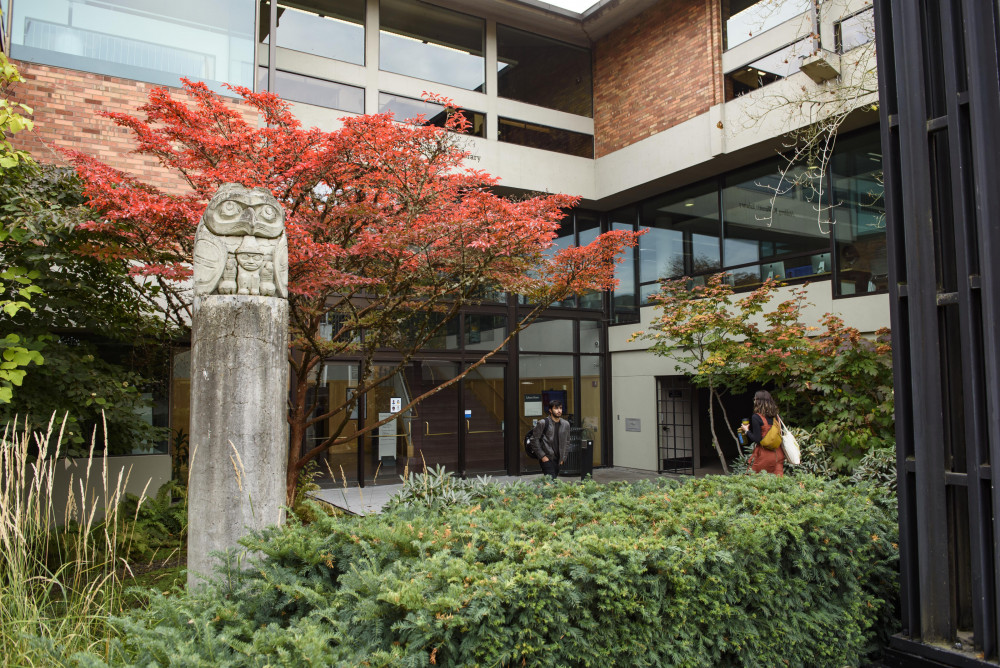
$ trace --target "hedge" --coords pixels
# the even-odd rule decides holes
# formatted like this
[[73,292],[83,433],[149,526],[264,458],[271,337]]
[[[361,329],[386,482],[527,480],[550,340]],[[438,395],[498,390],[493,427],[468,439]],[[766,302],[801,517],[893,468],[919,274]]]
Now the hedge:
[[[273,528],[247,539],[244,545],[265,555],[248,570],[230,572],[196,594],[173,593],[155,596],[149,609],[115,621],[124,639],[113,651],[114,665],[253,666],[756,666],[857,666],[890,630],[895,615],[897,554],[894,507],[878,490],[805,476],[792,479],[760,475],[635,484],[531,483],[487,487],[470,503],[399,505],[381,516],[335,518],[318,514],[315,523]],[[93,657],[78,656],[81,665],[103,665]]]

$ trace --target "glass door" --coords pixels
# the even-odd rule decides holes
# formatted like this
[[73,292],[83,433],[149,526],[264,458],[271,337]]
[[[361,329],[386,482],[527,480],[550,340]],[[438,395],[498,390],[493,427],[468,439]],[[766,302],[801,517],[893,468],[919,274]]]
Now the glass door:
[[[459,392],[457,383],[428,396],[415,407],[406,418],[405,456],[411,471],[423,471],[439,464],[452,472],[459,471],[459,417],[457,413]],[[457,365],[451,362],[435,361],[414,362],[406,371],[406,382],[404,403],[427,392],[455,376],[457,372]]]
[[471,371],[463,380],[462,387],[462,427],[464,434],[464,468],[466,475],[473,476],[486,473],[501,474],[506,473],[504,409],[505,365],[485,364]]

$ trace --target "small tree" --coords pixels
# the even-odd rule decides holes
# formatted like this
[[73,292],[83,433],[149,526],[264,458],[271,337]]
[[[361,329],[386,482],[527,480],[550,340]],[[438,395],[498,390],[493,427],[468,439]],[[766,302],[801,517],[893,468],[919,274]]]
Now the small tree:
[[783,417],[810,430],[815,438],[825,443],[839,469],[849,469],[872,448],[893,443],[892,365],[887,329],[880,329],[872,341],[831,313],[824,316],[817,327],[802,323],[802,311],[806,304],[805,287],[792,291],[790,297],[765,311],[780,284],[770,280],[736,301],[724,273],[709,277],[705,285],[692,285],[690,278],[664,281],[660,292],[651,298],[662,314],[651,322],[649,331],[638,332],[632,337],[652,341],[651,351],[678,359],[676,369],[689,377],[695,386],[709,388],[709,412],[713,443],[722,461],[723,457],[715,430],[714,407],[717,403],[729,425],[721,399],[726,392],[742,392],[753,383],[768,387],[782,408]]
[[734,289],[726,282],[727,275],[721,273],[707,277],[705,284],[696,284],[688,277],[663,281],[659,292],[650,297],[651,304],[662,313],[649,324],[650,331],[636,332],[631,338],[652,341],[651,352],[677,359],[676,370],[689,377],[692,383],[709,391],[708,411],[712,442],[724,471],[728,473],[728,467],[715,428],[715,405],[723,412],[725,424],[729,424],[722,399],[726,393],[743,391],[747,381],[746,371],[743,367],[748,349],[754,349],[761,333],[753,318],[761,313],[777,286],[771,279],[743,298],[734,301]]
[[[46,363],[28,374],[22,369],[16,384],[8,388],[7,403],[0,405],[0,425],[19,416],[26,431],[48,422],[55,413],[56,432],[62,434],[61,453],[81,455],[95,428],[105,424],[112,453],[131,452],[135,445],[160,441],[166,436],[146,422],[141,414],[149,402],[142,397],[149,382],[136,370],[149,366],[146,360],[160,358],[163,322],[144,311],[143,286],[132,279],[123,263],[98,261],[81,253],[82,238],[75,229],[89,219],[80,183],[73,170],[23,161],[0,172],[0,261],[32,279],[33,297],[30,308],[8,309],[0,322],[0,340],[15,340]],[[120,347],[127,342],[130,353],[127,360],[102,360],[103,343]]]
[[[435,99],[450,110],[446,128],[395,121],[390,114],[345,118],[339,131],[304,130],[284,102],[272,94],[232,88],[264,124],[245,118],[241,110],[198,83],[184,81],[188,104],[161,88],[152,90],[142,119],[124,113],[107,115],[136,136],[138,154],[154,157],[189,188],[183,192],[169,192],[126,175],[87,155],[72,155],[92,204],[104,219],[88,226],[96,256],[133,261],[134,271],[158,286],[167,319],[182,325],[190,317],[191,297],[187,286],[194,231],[207,200],[223,182],[266,187],[286,206],[289,249],[290,360],[293,382],[289,408],[290,440],[286,484],[290,504],[302,467],[335,445],[350,442],[393,418],[370,423],[346,436],[347,419],[334,419],[332,434],[303,453],[299,450],[310,425],[350,414],[359,397],[399,372],[463,308],[498,293],[524,295],[533,308],[510,328],[507,336],[462,373],[402,406],[403,412],[477,368],[550,305],[575,293],[612,288],[615,261],[623,247],[635,244],[634,233],[609,232],[587,246],[551,252],[557,226],[576,198],[556,194],[515,201],[493,194],[497,180],[481,171],[465,168],[461,134],[469,123],[446,99]],[[325,407],[310,401],[324,359],[346,356],[359,362],[360,376],[356,394]]]
[[[32,114],[30,107],[10,100],[11,86],[23,81],[16,67],[0,51],[0,170],[7,170],[31,162],[30,154],[13,148],[9,136],[32,128],[32,121],[24,117],[22,113]],[[15,332],[8,332],[0,340],[0,404],[8,403],[13,395],[13,388],[20,385],[27,372],[24,368],[31,364],[41,365],[44,360],[37,347]],[[33,310],[29,300],[42,290],[31,283],[39,275],[23,267],[16,265],[0,254],[0,311],[6,319],[12,317],[22,310]],[[0,242],[5,241],[11,234],[12,230],[0,229]]]

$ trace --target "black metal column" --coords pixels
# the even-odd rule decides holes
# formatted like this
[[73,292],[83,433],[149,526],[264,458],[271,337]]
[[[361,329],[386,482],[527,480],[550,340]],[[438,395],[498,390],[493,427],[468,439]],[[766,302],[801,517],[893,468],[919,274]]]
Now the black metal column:
[[1000,74],[997,4],[975,0],[917,0],[904,2],[875,1],[884,171],[890,254],[890,292],[895,360],[898,488],[900,525],[902,634],[893,639],[893,665],[997,665],[998,633],[997,549],[999,492],[993,484],[991,464],[1000,454],[1000,348],[996,329],[1000,312],[1000,269],[993,271],[994,259],[1000,257]]

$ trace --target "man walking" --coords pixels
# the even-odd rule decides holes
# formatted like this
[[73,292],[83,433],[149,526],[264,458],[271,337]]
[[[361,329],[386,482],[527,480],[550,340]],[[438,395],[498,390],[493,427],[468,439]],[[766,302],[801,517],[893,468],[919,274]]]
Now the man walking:
[[534,425],[532,432],[535,445],[535,452],[538,454],[543,474],[549,476],[553,479],[557,478],[560,466],[564,463],[568,452],[570,427],[568,423],[562,420],[563,404],[560,400],[553,400],[548,407],[548,415]]

